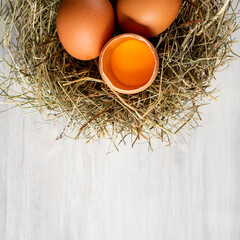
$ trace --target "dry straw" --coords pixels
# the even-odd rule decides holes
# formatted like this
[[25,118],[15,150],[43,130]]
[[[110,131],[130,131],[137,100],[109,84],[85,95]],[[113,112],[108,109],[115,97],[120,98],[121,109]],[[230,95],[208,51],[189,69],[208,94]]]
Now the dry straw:
[[[237,56],[231,50],[234,40],[231,36],[239,27],[237,18],[240,0],[233,1],[229,0],[187,0],[183,1],[182,9],[174,23],[162,34],[150,40],[157,49],[159,55],[160,67],[157,78],[151,86],[142,93],[131,95],[124,95],[111,91],[101,79],[98,69],[98,59],[90,61],[78,61],[67,54],[60,44],[57,34],[55,20],[60,0],[47,1],[43,0],[11,0],[1,1],[0,12],[2,27],[2,44],[8,51],[12,61],[2,60],[2,64],[7,64],[10,70],[8,74],[1,73],[0,88],[0,95],[10,100],[18,106],[24,109],[36,109],[50,119],[56,121],[63,118],[66,122],[66,126],[58,138],[69,136],[77,139],[82,138],[88,141],[96,141],[104,137],[109,138],[116,148],[130,134],[133,146],[139,139],[146,140],[151,147],[151,140],[162,141],[171,145],[172,135],[181,134],[182,130],[196,127],[201,119],[199,108],[214,99],[214,87],[212,87],[212,81],[219,68],[225,66]],[[121,32],[116,29],[115,36]],[[19,92],[15,91],[17,84]]]

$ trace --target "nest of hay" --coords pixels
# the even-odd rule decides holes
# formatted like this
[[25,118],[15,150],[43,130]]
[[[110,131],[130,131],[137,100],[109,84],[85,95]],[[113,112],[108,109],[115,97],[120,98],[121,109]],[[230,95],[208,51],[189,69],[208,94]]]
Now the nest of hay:
[[[214,97],[215,88],[211,86],[216,72],[235,58],[231,48],[234,41],[231,36],[239,27],[237,19],[239,0],[235,1],[227,0],[185,0],[178,16],[174,23],[163,33],[156,37],[149,39],[157,49],[159,55],[160,65],[158,76],[152,85],[147,89],[139,94],[127,95],[118,94],[110,90],[101,78],[98,69],[98,59],[90,61],[80,61],[73,58],[64,50],[59,40],[56,29],[56,15],[60,0],[47,1],[43,0],[11,1],[1,1],[0,13],[2,20],[2,43],[7,49],[11,57],[11,61],[1,60],[10,67],[10,73],[1,75],[0,95],[12,100],[17,105],[25,109],[34,108],[47,115],[47,119],[55,120],[66,119],[66,125],[59,137],[69,136],[77,139],[81,138],[91,142],[104,138],[110,138],[115,147],[128,136],[132,136],[132,146],[140,139],[145,139],[150,145],[152,140],[158,140],[170,144],[172,135],[179,133],[185,128],[195,128],[201,119],[199,108]],[[115,35],[121,33],[116,25]],[[14,88],[18,85],[18,93]],[[113,5],[117,1],[111,1]]]

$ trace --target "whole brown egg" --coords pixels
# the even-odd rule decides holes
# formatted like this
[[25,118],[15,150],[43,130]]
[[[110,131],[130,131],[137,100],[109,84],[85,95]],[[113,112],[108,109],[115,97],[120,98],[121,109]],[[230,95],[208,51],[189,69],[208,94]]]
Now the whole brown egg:
[[118,22],[122,30],[126,32],[134,33],[139,34],[146,37],[152,37],[157,35],[161,33],[169,27],[178,15],[180,9],[182,4],[182,0],[118,0],[116,10]]
[[111,4],[108,0],[63,0],[60,5],[57,14],[56,24],[59,38],[63,46],[68,53],[74,57],[81,60],[89,60],[98,57],[103,46],[106,42],[112,36],[114,29],[115,21],[115,17],[113,8]]

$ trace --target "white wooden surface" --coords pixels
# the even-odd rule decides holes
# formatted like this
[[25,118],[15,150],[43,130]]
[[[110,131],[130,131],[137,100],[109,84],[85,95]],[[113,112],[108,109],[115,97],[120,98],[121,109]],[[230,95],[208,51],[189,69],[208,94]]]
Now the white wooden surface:
[[[16,109],[0,114],[0,240],[145,240],[240,240],[240,93],[240,61],[231,64],[229,68],[217,75],[217,85],[222,88],[219,100],[204,108],[203,127],[191,132],[191,136],[188,140],[188,145],[182,142],[170,148],[159,145],[154,146],[155,152],[148,152],[145,146],[139,145],[132,149],[127,146],[123,146],[120,153],[115,152],[107,156],[108,146],[106,142],[87,145],[82,141],[74,142],[68,139],[56,141],[60,128],[44,123],[38,115],[24,116],[22,110]],[[0,110],[7,109],[6,105],[0,105]],[[239,53],[239,45],[235,45],[235,50]]]

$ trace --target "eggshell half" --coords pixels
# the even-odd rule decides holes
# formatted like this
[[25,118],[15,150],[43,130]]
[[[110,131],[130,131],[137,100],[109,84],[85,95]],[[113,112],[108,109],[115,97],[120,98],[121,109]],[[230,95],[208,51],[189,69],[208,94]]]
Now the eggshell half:
[[[106,83],[111,89],[120,93],[128,94],[132,94],[140,92],[144,90],[150,86],[155,79],[158,73],[159,69],[159,61],[158,54],[154,46],[145,38],[139,35],[135,34],[121,34],[111,39],[106,43],[101,52],[99,58],[99,70],[101,75],[103,79]],[[151,76],[148,81],[147,81],[143,84],[133,86],[125,84],[117,79],[112,70],[111,66],[112,54],[114,51],[119,45],[127,40],[131,40],[132,39],[136,39],[145,43],[149,48],[154,56],[155,62],[154,68]]]

